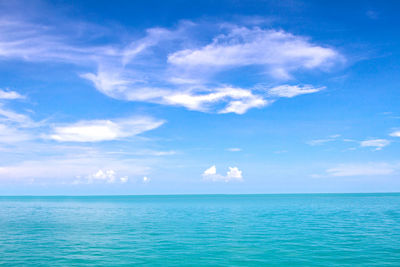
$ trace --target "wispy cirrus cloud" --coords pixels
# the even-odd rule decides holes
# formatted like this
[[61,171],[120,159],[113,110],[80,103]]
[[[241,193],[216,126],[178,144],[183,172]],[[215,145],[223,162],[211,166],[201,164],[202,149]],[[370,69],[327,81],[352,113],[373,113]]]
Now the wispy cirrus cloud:
[[0,89],[0,100],[4,100],[0,104],[0,143],[5,144],[14,144],[34,139],[35,137],[30,129],[38,127],[42,124],[33,120],[32,120],[30,116],[15,111],[6,107],[5,102],[9,101],[13,101],[26,98],[15,91],[10,91],[8,90],[4,91]]
[[38,126],[40,123],[33,121],[29,116],[24,114],[18,113],[10,109],[4,108],[4,107],[0,102],[0,122],[17,125],[22,128],[26,128]]
[[376,149],[374,150],[380,150],[385,147],[389,145],[390,145],[391,141],[390,141],[386,139],[368,139],[370,140],[365,140],[360,142],[360,146],[363,147],[371,147]]
[[18,143],[30,140],[34,139],[33,138],[32,134],[26,131],[22,130],[17,127],[4,124],[0,124],[0,143],[7,144],[11,144]]
[[[3,19],[0,25],[0,58],[12,58],[28,61],[55,61],[71,63],[79,67],[92,68],[93,71],[82,72],[81,77],[90,81],[101,92],[111,97],[124,100],[148,102],[174,106],[180,106],[193,110],[205,112],[230,113],[243,114],[250,109],[264,107],[281,97],[293,97],[297,95],[315,93],[324,88],[298,84],[293,85],[283,84],[268,90],[271,86],[266,85],[264,92],[256,89],[257,84],[265,84],[265,77],[269,76],[278,81],[285,81],[294,77],[297,71],[327,70],[336,64],[344,61],[344,57],[334,48],[313,43],[308,37],[295,35],[281,30],[265,29],[256,25],[240,25],[220,23],[210,31],[208,26],[200,22],[182,21],[172,28],[155,27],[147,29],[141,37],[132,39],[128,44],[122,42],[118,37],[110,38],[108,42],[98,41],[98,32],[89,29],[97,26],[77,27],[74,23],[67,33],[58,31],[53,25],[39,24],[8,17]],[[219,74],[235,71],[240,68],[251,69],[252,75],[258,77],[258,81],[248,87],[244,87],[233,80],[222,80],[218,78]],[[103,30],[102,34],[107,35],[111,30]],[[78,30],[80,34],[74,33],[74,26]],[[196,36],[204,36],[201,40]]]
[[327,169],[326,172],[328,176],[346,177],[347,176],[372,176],[389,175],[394,173],[400,169],[400,166],[395,164],[381,163],[368,163],[366,164],[342,164],[332,168]]
[[331,135],[326,138],[320,139],[316,139],[308,141],[307,144],[312,145],[310,146],[315,146],[324,144],[330,142],[337,141],[338,139],[341,135],[337,134],[333,135]]
[[55,25],[35,22],[27,20],[23,20],[18,17],[9,14],[3,16],[0,20],[0,59],[18,59],[29,62],[45,62],[47,61],[71,63],[86,66],[92,64],[101,58],[102,61],[115,56],[117,52],[113,47],[106,44],[96,45],[77,45],[78,42],[87,43],[87,40],[92,40],[100,35],[90,29],[92,28],[100,29],[100,27],[93,25],[83,28],[80,23],[71,22],[68,31],[64,28],[56,27]]
[[232,152],[239,152],[243,150],[240,148],[234,147],[232,148],[228,148],[225,150]]
[[297,85],[282,85],[269,89],[267,93],[271,96],[280,97],[284,97],[291,98],[299,95],[315,93],[325,89],[325,87],[322,87],[316,88],[310,85],[301,86]]
[[[343,141],[341,142],[352,143],[358,143],[360,148],[361,147],[368,147],[372,148],[377,151],[381,150],[385,147],[391,145],[392,141],[385,139],[367,139],[362,141],[358,141],[353,139],[349,139],[345,138],[340,140],[339,137],[342,135],[332,135],[328,137],[323,139],[315,139],[307,142],[308,145],[315,146],[325,144],[330,142]],[[352,147],[352,151],[356,149],[356,147]]]
[[271,74],[279,78],[290,78],[290,72],[302,68],[311,69],[321,67],[326,67],[339,58],[340,54],[333,49],[312,44],[306,38],[293,35],[284,31],[270,30],[265,30],[258,27],[254,27],[250,28],[241,26],[231,25],[226,32],[221,33],[213,38],[211,43],[199,48],[181,50],[168,55],[168,62],[178,66],[191,67],[200,67],[227,68],[257,65],[265,67]]

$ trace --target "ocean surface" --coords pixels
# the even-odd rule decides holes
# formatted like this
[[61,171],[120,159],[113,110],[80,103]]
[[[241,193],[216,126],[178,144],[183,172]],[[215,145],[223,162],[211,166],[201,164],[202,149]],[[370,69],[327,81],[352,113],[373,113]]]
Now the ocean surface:
[[112,266],[135,265],[162,266],[387,266],[400,266],[400,194],[296,194],[292,195],[215,195],[64,197],[0,197],[0,266]]

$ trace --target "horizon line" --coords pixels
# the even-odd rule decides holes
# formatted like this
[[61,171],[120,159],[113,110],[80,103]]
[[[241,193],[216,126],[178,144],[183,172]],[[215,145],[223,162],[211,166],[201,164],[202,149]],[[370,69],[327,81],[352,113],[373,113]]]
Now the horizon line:
[[181,193],[183,194],[176,193],[178,194],[114,194],[84,195],[0,195],[0,199],[2,197],[127,197],[146,196],[150,196],[148,197],[155,196],[244,196],[277,195],[353,195],[358,194],[356,195],[387,194],[400,194],[400,192],[321,192],[317,193],[210,193],[212,194],[206,193],[199,193],[189,194]]

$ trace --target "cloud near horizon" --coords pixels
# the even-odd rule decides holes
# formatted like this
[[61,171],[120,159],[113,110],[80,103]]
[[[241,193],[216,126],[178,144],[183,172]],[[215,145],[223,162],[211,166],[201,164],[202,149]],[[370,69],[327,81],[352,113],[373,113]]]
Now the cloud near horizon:
[[335,167],[327,169],[326,172],[328,176],[344,177],[357,176],[376,176],[389,175],[394,173],[400,169],[400,165],[396,164],[381,163],[377,163],[371,162],[373,163],[361,164],[341,164]]
[[36,160],[29,160],[7,165],[2,164],[0,167],[0,179],[3,181],[18,181],[25,182],[33,179],[50,184],[76,184],[107,183],[126,183],[129,177],[135,177],[147,175],[150,169],[149,164],[145,159],[138,159],[132,158],[125,159],[118,157],[112,157],[96,153],[85,153],[76,155],[60,155],[56,157],[46,157]]
[[216,166],[214,165],[204,171],[202,175],[204,180],[208,181],[217,182],[222,181],[226,182],[235,181],[243,181],[242,171],[240,170],[236,167],[229,167],[229,169],[226,175],[221,175],[217,173]]
[[73,181],[73,184],[88,183],[86,184],[99,183],[104,183],[112,184],[117,182],[121,183],[125,183],[129,180],[128,176],[119,177],[119,179],[117,178],[117,174],[115,170],[111,169],[106,170],[100,169],[98,171],[88,176],[83,179],[79,177],[77,180]]

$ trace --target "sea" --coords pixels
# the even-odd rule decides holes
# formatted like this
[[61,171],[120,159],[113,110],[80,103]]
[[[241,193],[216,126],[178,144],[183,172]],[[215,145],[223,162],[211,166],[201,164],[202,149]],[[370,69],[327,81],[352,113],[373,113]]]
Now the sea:
[[16,196],[0,197],[0,266],[400,266],[400,194],[287,194],[265,195],[171,195],[149,196]]

